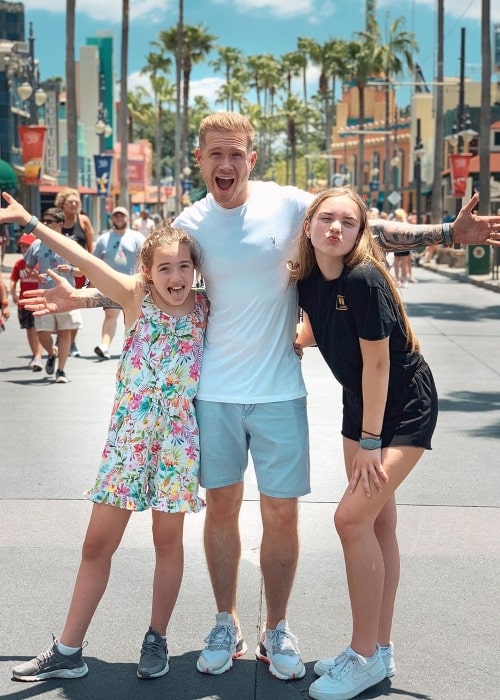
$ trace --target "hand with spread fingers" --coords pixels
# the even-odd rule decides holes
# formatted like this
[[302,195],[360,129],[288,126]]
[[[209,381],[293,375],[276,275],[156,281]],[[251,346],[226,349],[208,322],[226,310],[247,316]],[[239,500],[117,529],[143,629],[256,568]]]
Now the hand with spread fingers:
[[468,203],[463,206],[453,224],[453,242],[469,245],[489,244],[495,247],[500,247],[500,216],[484,216],[473,213],[477,207],[479,200],[479,194],[475,193]]

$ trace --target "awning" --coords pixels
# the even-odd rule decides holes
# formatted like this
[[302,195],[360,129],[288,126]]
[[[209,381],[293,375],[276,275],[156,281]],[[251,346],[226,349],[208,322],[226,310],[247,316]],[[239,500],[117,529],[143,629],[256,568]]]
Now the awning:
[[0,159],[0,189],[5,190],[16,190],[18,186],[18,179],[15,171],[11,165],[5,161]]
[[[56,194],[60,192],[68,187],[67,185],[53,184],[42,184],[38,187],[40,194]],[[97,195],[96,189],[86,186],[80,185],[77,189],[80,194]]]

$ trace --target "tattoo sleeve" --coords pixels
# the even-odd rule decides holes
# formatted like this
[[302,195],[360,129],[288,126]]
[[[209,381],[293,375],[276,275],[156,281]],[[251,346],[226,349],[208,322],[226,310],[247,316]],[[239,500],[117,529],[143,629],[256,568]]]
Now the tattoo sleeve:
[[84,294],[80,293],[78,295],[83,301],[83,308],[95,308],[104,307],[121,309],[121,306],[113,300],[106,296],[97,289],[87,289]]
[[442,225],[413,225],[402,222],[392,222],[377,220],[373,220],[369,222],[372,233],[379,241],[382,248],[387,251],[399,251],[413,249],[423,246],[434,245],[445,242],[442,230]]

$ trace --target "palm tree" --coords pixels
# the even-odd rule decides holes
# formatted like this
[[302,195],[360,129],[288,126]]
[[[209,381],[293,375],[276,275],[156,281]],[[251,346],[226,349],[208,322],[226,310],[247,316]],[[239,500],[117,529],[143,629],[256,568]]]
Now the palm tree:
[[[240,50],[232,47],[216,47],[220,57],[210,62],[216,73],[224,70],[225,78],[225,89],[223,88],[220,94],[224,94],[226,102],[226,110],[232,111],[234,107],[234,100],[233,93],[237,92],[238,80],[234,77],[243,61],[243,55]],[[241,92],[241,83],[239,86]]]
[[356,33],[359,39],[347,42],[347,65],[352,83],[357,87],[359,98],[359,157],[357,179],[359,193],[363,194],[364,176],[364,136],[365,114],[365,89],[371,78],[381,75],[384,59],[384,51],[376,39],[379,35],[375,21],[370,19],[370,30]]
[[128,110],[127,103],[128,87],[127,83],[128,69],[128,51],[129,29],[129,0],[122,0],[122,19],[121,42],[120,83],[119,137],[120,135],[120,168],[119,177],[120,185],[119,204],[128,208],[129,203],[128,186],[128,131],[127,127],[128,121]]
[[437,48],[436,97],[434,127],[435,131],[433,173],[433,179],[431,213],[432,222],[437,223],[442,221],[442,181],[441,172],[443,164],[443,138],[444,134],[443,115],[443,88],[444,72],[443,68],[444,56],[444,0],[438,0],[437,5]]
[[[346,78],[352,67],[348,50],[349,44],[342,40],[330,39],[322,45],[312,41],[309,47],[311,59],[320,69],[319,86],[319,91],[323,107],[325,123],[325,151],[328,156],[331,150],[331,141],[335,103],[335,85],[336,77]],[[331,169],[330,158],[327,162],[327,178],[329,184],[331,179]]]
[[[213,43],[217,37],[208,33],[203,25],[192,26],[183,24],[182,37],[183,41],[182,46],[181,66],[182,78],[182,131],[181,148],[184,155],[184,164],[188,166],[189,160],[189,100],[190,78],[193,65],[204,62],[213,47]],[[160,31],[158,43],[165,52],[169,52],[178,57],[178,27],[176,26],[171,29]]]
[[74,46],[75,38],[75,22],[76,0],[66,0],[66,52],[65,56],[66,68],[66,100],[67,134],[67,175],[68,179],[67,184],[71,187],[78,188],[78,129],[76,91]]
[[255,90],[260,117],[260,128],[258,132],[258,145],[259,159],[257,163],[259,177],[263,178],[266,162],[265,144],[269,142],[269,134],[272,129],[272,121],[274,109],[274,100],[278,87],[282,85],[281,65],[272,54],[249,55],[246,63],[249,76],[249,86]]
[[[285,73],[287,98],[283,106],[287,116],[287,151],[289,148],[291,163],[291,185],[297,185],[297,177],[296,164],[297,158],[296,147],[297,143],[296,132],[296,118],[301,106],[299,100],[292,95],[292,82],[293,78],[302,75],[305,63],[307,62],[303,54],[297,51],[288,53],[282,56],[282,65]],[[301,112],[305,115],[305,109]],[[307,154],[307,147],[305,143],[306,152]]]
[[[381,46],[382,56],[382,68],[385,79],[385,149],[384,189],[385,197],[384,203],[386,202],[390,183],[390,136],[389,132],[390,122],[390,78],[399,76],[407,67],[411,72],[414,66],[413,55],[418,49],[414,34],[403,29],[405,21],[401,16],[391,24],[388,31],[387,43]],[[376,42],[380,41],[380,27],[372,17],[371,21],[370,34]]]
[[490,27],[490,0],[482,0],[481,30],[482,54],[481,97],[481,108],[479,130],[479,154],[480,164],[479,187],[481,195],[479,205],[480,214],[490,214],[490,187],[489,180],[490,176],[489,151],[491,112],[491,50]]
[[147,64],[140,72],[149,76],[153,94],[155,121],[155,149],[156,153],[155,164],[155,170],[157,189],[157,209],[160,210],[161,196],[162,156],[162,144],[163,106],[164,102],[175,104],[175,85],[169,82],[161,73],[169,71],[171,63],[170,59],[154,52],[150,52],[146,57]]

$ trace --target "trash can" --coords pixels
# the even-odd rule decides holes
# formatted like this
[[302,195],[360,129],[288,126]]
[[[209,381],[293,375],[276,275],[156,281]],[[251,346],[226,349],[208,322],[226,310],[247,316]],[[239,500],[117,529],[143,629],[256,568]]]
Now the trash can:
[[490,246],[478,245],[469,245],[467,252],[467,274],[472,275],[478,275],[489,274],[491,267],[490,259],[491,251]]

